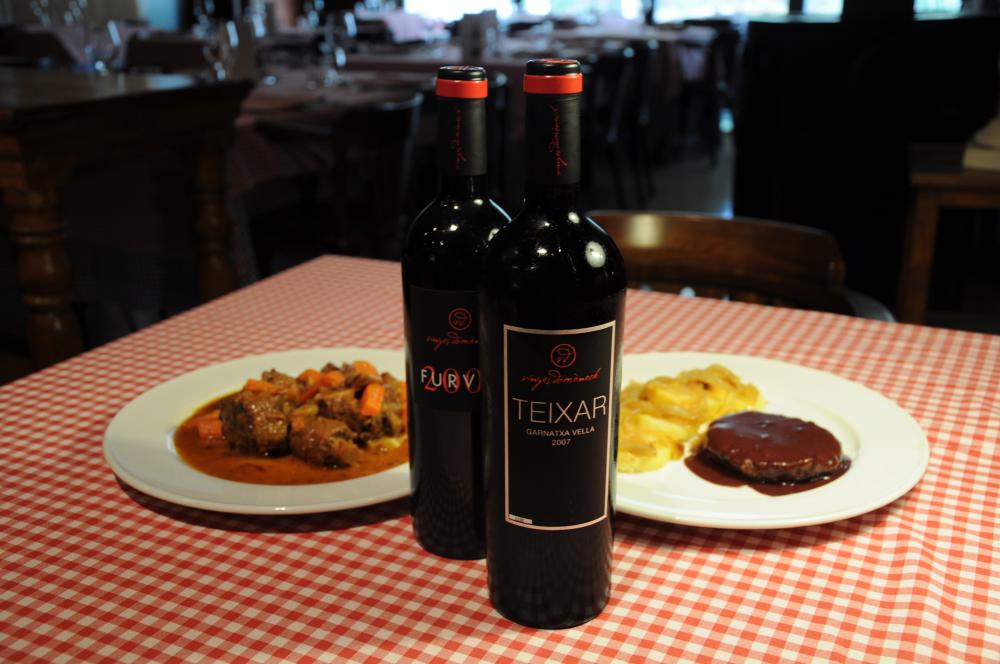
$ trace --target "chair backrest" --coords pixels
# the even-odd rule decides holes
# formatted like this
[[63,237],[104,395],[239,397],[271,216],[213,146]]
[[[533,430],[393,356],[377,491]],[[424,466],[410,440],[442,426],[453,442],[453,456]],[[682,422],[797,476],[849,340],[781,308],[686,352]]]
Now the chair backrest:
[[588,119],[599,122],[608,142],[613,143],[617,140],[633,90],[634,64],[635,52],[630,46],[619,49],[602,51],[591,60],[589,78],[592,82],[584,96]]
[[663,92],[655,89],[659,75],[658,68],[659,64],[658,55],[659,43],[657,39],[633,40],[630,45],[635,54],[634,63],[635,75],[633,76],[632,89],[628,103],[629,110],[626,114],[626,121],[635,126],[648,124],[653,101],[655,95]]
[[333,218],[323,239],[329,248],[341,253],[389,258],[398,257],[405,224],[403,216],[404,201],[412,171],[413,143],[424,95],[414,90],[405,97],[351,108],[329,118],[311,117],[306,113],[295,119],[258,120],[257,128],[275,140],[295,142],[311,149],[319,147],[331,156]]
[[[334,207],[341,224],[343,251],[387,258],[398,258],[405,226],[404,203],[412,173],[413,146],[424,95],[418,91],[405,99],[375,104],[350,110],[335,121],[331,138],[335,158],[333,167]],[[367,220],[347,218],[356,214],[359,206],[368,208],[370,215]]]
[[630,286],[673,292],[689,287],[700,296],[855,314],[844,289],[845,266],[836,240],[829,233],[802,226],[749,218],[727,218],[696,214],[634,211],[594,211],[589,215],[610,234],[624,255]]
[[703,18],[701,19],[688,19],[684,21],[684,26],[697,26],[710,27],[716,31],[716,36],[712,41],[711,47],[717,59],[718,74],[719,80],[731,87],[735,84],[736,67],[738,54],[740,48],[741,36],[739,29],[730,18]]

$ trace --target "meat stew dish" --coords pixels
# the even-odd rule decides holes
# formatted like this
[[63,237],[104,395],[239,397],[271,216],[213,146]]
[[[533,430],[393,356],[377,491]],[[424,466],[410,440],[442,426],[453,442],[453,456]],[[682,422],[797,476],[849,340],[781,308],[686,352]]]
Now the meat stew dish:
[[175,447],[183,460],[198,470],[223,479],[263,484],[312,484],[365,476],[401,464],[407,460],[405,384],[388,373],[380,373],[371,363],[361,360],[339,366],[328,364],[319,370],[308,369],[295,378],[272,369],[263,373],[259,379],[249,379],[241,390],[198,408],[175,432]]

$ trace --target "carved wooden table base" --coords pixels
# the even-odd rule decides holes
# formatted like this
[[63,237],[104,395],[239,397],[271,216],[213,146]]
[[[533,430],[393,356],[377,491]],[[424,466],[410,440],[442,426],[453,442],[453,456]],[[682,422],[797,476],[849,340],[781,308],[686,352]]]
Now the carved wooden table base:
[[233,122],[251,84],[243,82],[205,84],[186,76],[160,75],[97,76],[70,72],[44,72],[28,70],[0,70],[0,189],[10,217],[10,234],[15,252],[15,273],[28,314],[27,331],[29,348],[36,367],[44,367],[82,351],[81,328],[71,306],[71,273],[65,245],[65,226],[59,216],[59,196],[63,185],[80,167],[166,148],[184,149],[191,157],[195,208],[194,221],[198,247],[200,296],[206,301],[237,288],[237,278],[230,251],[232,224],[225,207],[224,156],[230,142]]

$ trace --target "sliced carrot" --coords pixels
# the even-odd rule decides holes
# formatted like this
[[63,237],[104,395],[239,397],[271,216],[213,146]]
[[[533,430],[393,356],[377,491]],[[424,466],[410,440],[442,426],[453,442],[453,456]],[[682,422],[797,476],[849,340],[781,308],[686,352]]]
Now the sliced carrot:
[[198,421],[217,419],[220,417],[220,409],[216,409],[205,413],[204,413],[196,417],[193,417],[183,424],[184,427],[197,428]]
[[298,392],[297,401],[300,404],[304,403],[313,397],[319,391],[321,386],[320,381],[313,381],[308,387]]
[[220,418],[207,418],[203,417],[196,420],[196,424],[200,440],[206,442],[211,439],[221,438],[223,436],[222,429],[222,422]]
[[194,422],[199,422],[202,420],[216,420],[223,416],[221,412],[217,407],[215,410],[211,410],[206,413],[203,413],[194,419]]
[[248,379],[243,389],[252,392],[271,393],[275,393],[279,391],[279,388],[275,385],[266,381],[252,379]]
[[318,371],[312,368],[304,370],[296,379],[309,385],[310,385],[322,379],[323,375]]
[[305,369],[297,378],[298,382],[306,384],[304,388],[298,388],[296,396],[297,400],[300,404],[307,401],[318,392],[321,386],[322,374],[314,369]]
[[369,383],[364,389],[360,400],[359,413],[363,416],[373,416],[378,415],[381,411],[383,398],[385,390],[382,384],[378,383]]
[[326,387],[335,388],[342,387],[345,383],[345,377],[342,371],[337,370],[333,370],[322,374],[321,384]]
[[354,369],[361,374],[377,377],[381,377],[376,367],[368,361],[362,360],[355,360],[353,364]]

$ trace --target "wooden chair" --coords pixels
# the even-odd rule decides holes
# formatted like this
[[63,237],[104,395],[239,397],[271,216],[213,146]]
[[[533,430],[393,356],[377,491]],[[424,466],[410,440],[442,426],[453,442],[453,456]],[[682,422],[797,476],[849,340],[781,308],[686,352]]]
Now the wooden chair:
[[826,232],[802,226],[749,218],[725,218],[706,215],[669,212],[609,211],[593,211],[590,216],[610,234],[624,255],[630,286],[672,292],[693,289],[695,295],[772,305],[819,310],[893,321],[888,309],[867,296],[850,292],[844,287],[845,265],[836,240]]
[[716,36],[711,45],[712,53],[717,72],[717,88],[720,99],[720,106],[734,108],[737,83],[737,66],[739,59],[741,47],[741,34],[738,28],[731,18],[721,17],[715,18],[687,19],[682,23],[686,26],[699,26],[710,27],[716,31]]
[[310,119],[258,121],[257,128],[274,138],[325,151],[331,160],[333,218],[322,232],[320,240],[328,250],[343,254],[394,258],[398,257],[405,227],[404,204],[412,169],[412,148],[424,95],[413,91],[402,99],[351,108],[325,123]]
[[590,62],[590,85],[585,90],[582,106],[582,145],[584,153],[584,184],[591,188],[595,180],[596,165],[602,163],[607,164],[613,179],[618,206],[627,206],[624,167],[628,164],[623,143],[619,140],[623,132],[627,108],[633,88],[634,68],[634,51],[630,46],[620,50],[601,52]]
[[[719,125],[721,108],[719,91],[720,75],[720,51],[722,44],[717,33],[707,47],[705,68],[701,79],[694,81],[685,81],[682,85],[679,102],[680,107],[681,133],[685,132],[687,122],[690,117],[692,107],[695,111],[696,133],[704,150],[708,153],[710,166],[714,168],[718,162],[718,153],[721,143],[721,133]],[[698,40],[690,41],[682,37],[679,43],[680,47],[701,50],[706,48],[705,44]]]
[[635,74],[632,81],[632,87],[627,104],[625,127],[634,177],[637,207],[642,208],[646,206],[647,194],[651,196],[655,194],[655,181],[651,162],[649,134],[654,97],[661,92],[657,89],[659,73],[658,51],[659,43],[657,39],[633,40],[630,45],[634,52]]

